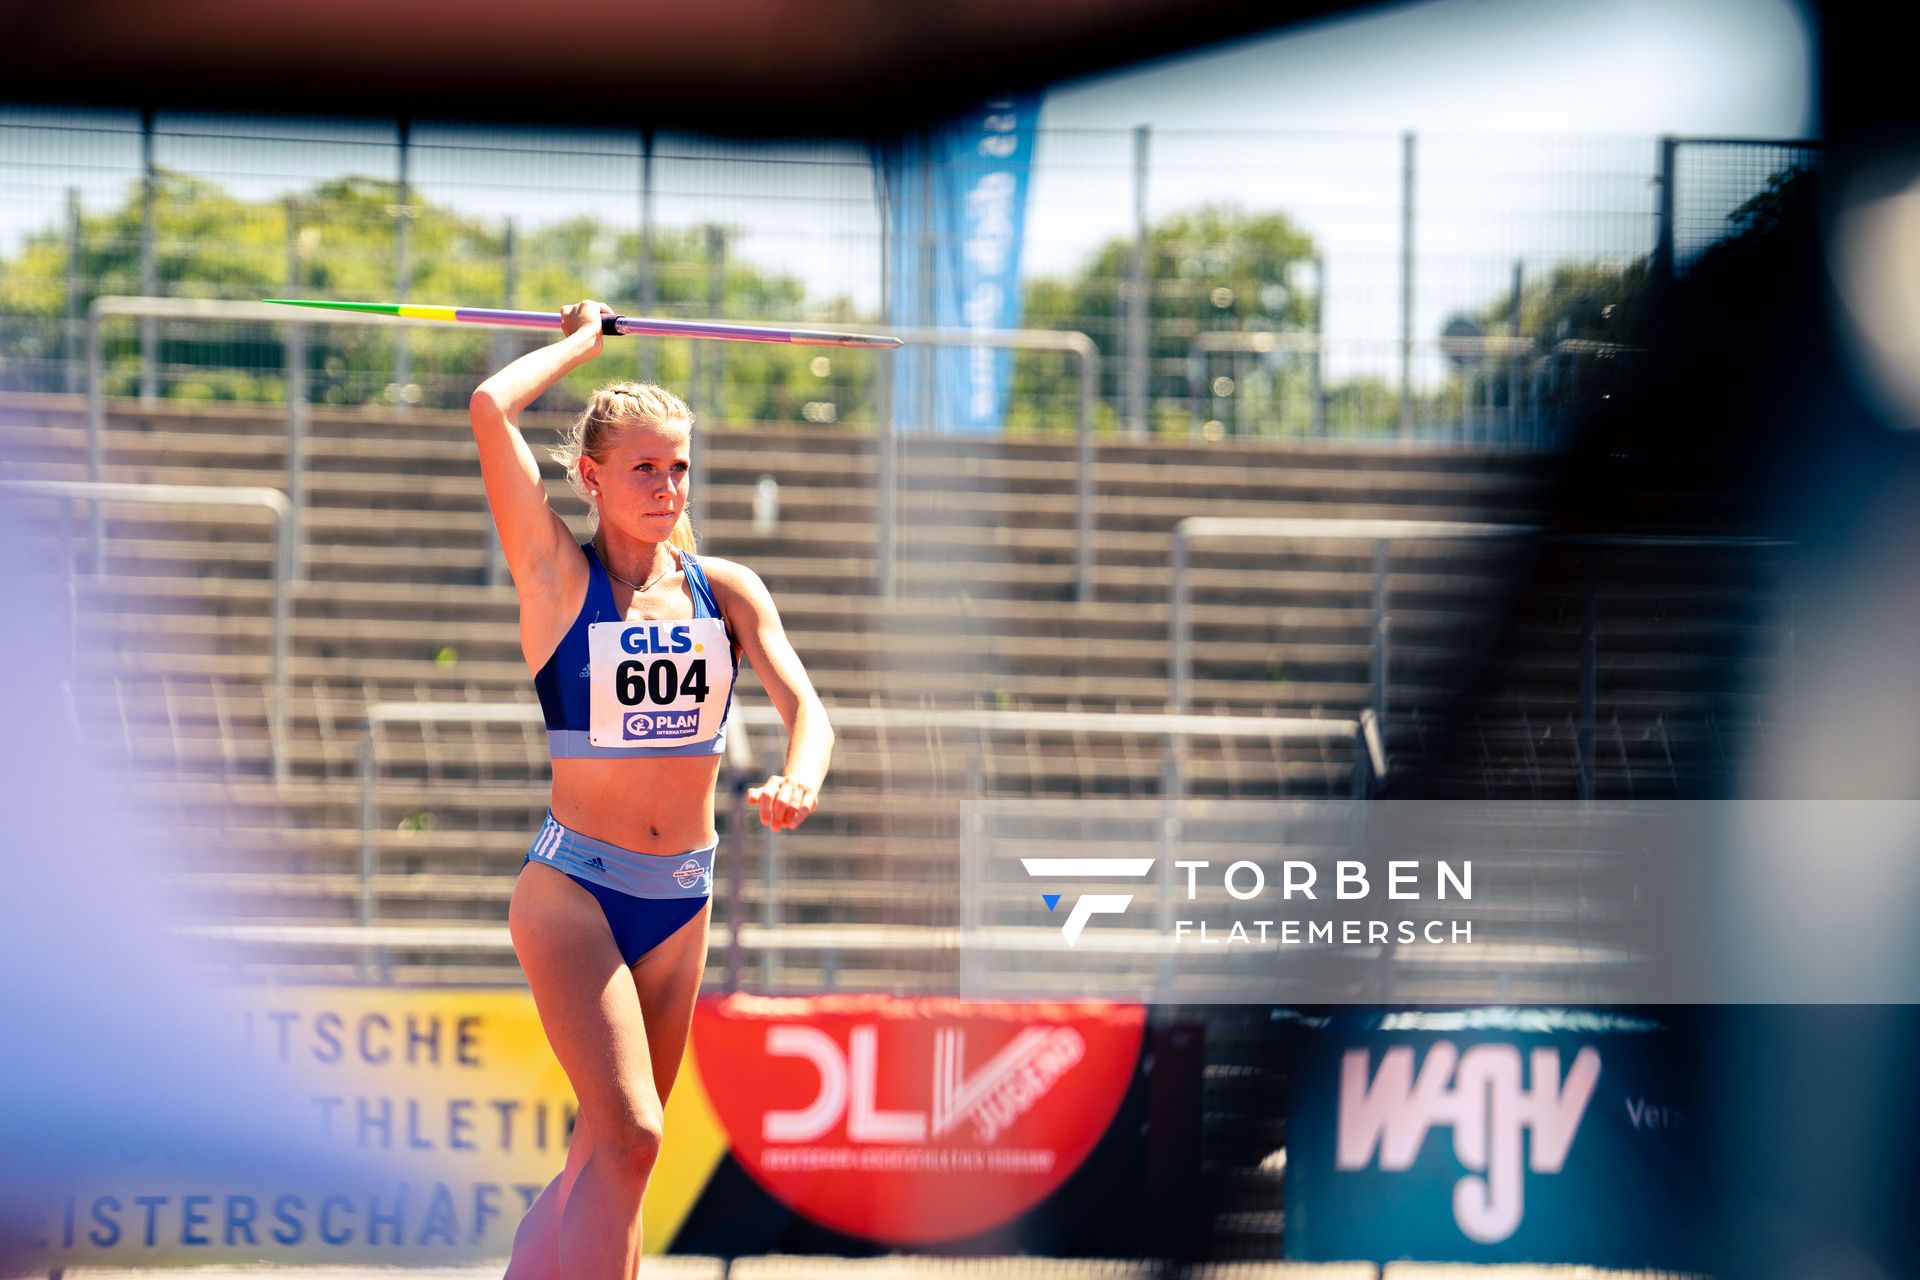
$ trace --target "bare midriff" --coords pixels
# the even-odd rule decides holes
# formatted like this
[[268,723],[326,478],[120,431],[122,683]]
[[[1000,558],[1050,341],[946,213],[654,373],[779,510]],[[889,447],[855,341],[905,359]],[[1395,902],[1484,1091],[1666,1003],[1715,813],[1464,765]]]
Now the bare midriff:
[[712,755],[626,760],[590,759],[553,760],[551,808],[557,822],[582,834],[641,854],[674,855],[709,846],[716,839],[713,819],[716,784],[723,755]]

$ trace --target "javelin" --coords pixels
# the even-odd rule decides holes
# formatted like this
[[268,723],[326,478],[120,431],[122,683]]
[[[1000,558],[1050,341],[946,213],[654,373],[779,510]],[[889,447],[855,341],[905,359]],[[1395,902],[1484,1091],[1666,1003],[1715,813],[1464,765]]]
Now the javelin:
[[[610,315],[601,316],[602,332],[607,335],[635,335],[860,348],[893,349],[903,346],[900,339],[888,336],[844,332]],[[561,314],[550,312],[389,303],[373,303],[288,299],[265,299],[266,303],[351,311],[417,320],[480,323],[558,330],[564,326]]]

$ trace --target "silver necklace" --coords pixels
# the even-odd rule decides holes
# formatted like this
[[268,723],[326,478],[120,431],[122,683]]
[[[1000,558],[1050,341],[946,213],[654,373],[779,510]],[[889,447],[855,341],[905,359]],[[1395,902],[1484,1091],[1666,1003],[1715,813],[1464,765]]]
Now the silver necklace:
[[627,586],[636,594],[643,594],[652,587],[677,570],[678,566],[670,557],[669,567],[644,585],[636,584],[615,573],[608,564],[605,557],[601,556],[602,566],[613,580]]

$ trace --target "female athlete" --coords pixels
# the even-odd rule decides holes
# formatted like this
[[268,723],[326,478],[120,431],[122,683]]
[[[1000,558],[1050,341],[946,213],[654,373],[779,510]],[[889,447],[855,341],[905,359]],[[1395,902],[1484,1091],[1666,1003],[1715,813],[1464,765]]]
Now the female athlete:
[[516,1234],[507,1280],[630,1280],[640,1261],[642,1199],[661,1147],[663,1109],[680,1065],[705,964],[714,833],[714,796],[738,659],[749,660],[790,733],[784,769],[747,793],[764,825],[796,828],[815,808],[834,740],[826,716],[760,578],[739,564],[696,556],[687,507],[692,414],[681,400],[655,386],[620,383],[597,390],[559,457],[598,517],[593,542],[578,545],[546,499],[536,462],[515,422],[521,411],[562,377],[602,351],[601,304],[588,300],[564,309],[564,337],[509,364],[476,389],[469,404],[485,489],[518,597],[521,645],[542,703],[553,761],[550,811],[518,875],[509,910],[510,933],[546,1035],[577,1096],[580,1110],[563,1170],[530,1207]]

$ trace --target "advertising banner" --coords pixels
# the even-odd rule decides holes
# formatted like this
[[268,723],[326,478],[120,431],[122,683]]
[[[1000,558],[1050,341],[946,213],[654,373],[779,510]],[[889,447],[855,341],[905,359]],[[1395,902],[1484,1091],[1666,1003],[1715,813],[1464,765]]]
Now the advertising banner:
[[1648,1019],[1577,1010],[1495,1010],[1337,1014],[1302,1031],[1290,1090],[1284,1251],[1293,1260],[1330,1260],[1575,1263],[1603,1267],[1691,1270],[1700,1261],[1700,1208],[1690,1200],[1704,1175],[1678,1035]]
[[[260,1071],[282,1077],[291,1106],[304,1112],[311,1145],[251,1181],[206,1186],[181,1176],[178,1152],[129,1150],[119,1171],[105,1171],[99,1186],[62,1198],[43,1243],[70,1264],[111,1265],[242,1260],[420,1259],[505,1252],[519,1216],[563,1161],[574,1105],[523,992],[289,988],[237,993],[229,1027]],[[299,1174],[303,1159],[338,1150],[360,1153],[381,1176],[372,1186],[312,1186]]]
[[[1115,1235],[1101,1208],[1140,1199],[1145,1146],[1138,1124],[1108,1133],[1124,1106],[1144,1112],[1140,1057],[1146,1010],[1139,1005],[963,1002],[862,996],[768,999],[734,995],[699,1002],[687,1057],[665,1111],[665,1142],[643,1209],[648,1252],[873,1251],[944,1244],[1017,1229],[1020,1239],[1069,1251]],[[57,1265],[123,1266],[254,1261],[424,1263],[508,1254],[519,1219],[563,1166],[577,1106],[525,990],[341,988],[263,989],[236,993],[229,1029],[261,1072],[278,1076],[311,1144],[213,1185],[176,1152],[136,1150],[45,1209],[22,1255]],[[333,1173],[330,1154],[355,1157],[353,1177]]]
[[[1145,1024],[1145,1007],[1102,1002],[1044,1003],[981,1002],[860,995],[796,999],[736,996],[702,1002],[695,1015],[704,1091],[729,1139],[731,1158],[761,1192],[791,1213],[842,1236],[898,1248],[925,1248],[1001,1229],[1053,1197],[1100,1146],[1136,1079]],[[1123,1163],[1136,1184],[1141,1157],[1136,1138]]]
[[[990,330],[1019,327],[1021,317],[1020,266],[1027,192],[1042,95],[1024,92],[992,99],[960,118],[927,131],[875,145],[873,159],[884,220],[887,324],[902,327]],[[908,350],[892,360],[894,426],[983,435],[1001,430],[1011,379],[1011,353],[985,347]]]

